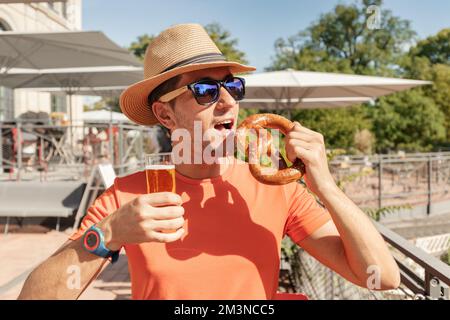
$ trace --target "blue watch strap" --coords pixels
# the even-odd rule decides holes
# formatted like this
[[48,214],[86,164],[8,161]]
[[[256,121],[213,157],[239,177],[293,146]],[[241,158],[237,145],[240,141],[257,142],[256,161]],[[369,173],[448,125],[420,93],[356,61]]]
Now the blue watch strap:
[[[120,250],[116,251],[112,251],[105,247],[104,235],[101,229],[96,226],[97,225],[92,225],[85,233],[83,239],[83,247],[89,252],[98,256],[102,257],[107,258],[111,257],[111,263],[115,263],[118,259]],[[98,241],[98,245],[94,248],[89,248],[87,245],[86,238],[89,234],[93,234],[92,233],[96,234],[98,238],[97,241]]]

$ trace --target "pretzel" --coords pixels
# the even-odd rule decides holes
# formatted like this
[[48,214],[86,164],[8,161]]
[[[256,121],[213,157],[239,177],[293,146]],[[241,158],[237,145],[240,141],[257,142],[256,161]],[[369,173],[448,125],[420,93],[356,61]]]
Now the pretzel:
[[[264,170],[257,160],[255,164],[250,161],[249,167],[251,174],[259,181],[266,184],[275,185],[283,185],[300,179],[306,172],[304,163],[299,159],[295,160],[291,167],[288,167],[284,159],[280,156],[279,163],[279,170],[273,174],[267,174],[263,172]],[[285,135],[293,128],[294,124],[289,120],[281,116],[274,114],[256,114],[248,117],[239,125],[238,130],[248,130],[252,129],[256,131],[259,141],[259,133],[261,129],[267,128],[280,130]],[[273,151],[272,138],[269,132],[267,146],[260,146],[258,143],[257,150],[251,150],[253,151],[257,151],[258,160],[264,149],[269,157]],[[245,151],[248,156],[248,146],[246,143]]]

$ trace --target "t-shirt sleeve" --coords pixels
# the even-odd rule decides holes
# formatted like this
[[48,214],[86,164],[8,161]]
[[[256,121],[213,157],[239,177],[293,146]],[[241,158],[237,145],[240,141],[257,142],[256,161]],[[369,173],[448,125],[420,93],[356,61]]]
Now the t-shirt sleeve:
[[284,235],[288,235],[296,244],[307,237],[331,219],[329,212],[317,202],[314,196],[304,187],[298,183],[291,183],[286,186],[285,192],[288,209],[288,214],[284,230]]
[[104,192],[101,196],[97,198],[94,202],[88,209],[86,214],[81,223],[80,228],[69,237],[70,240],[76,240],[81,237],[88,228],[97,223],[110,214],[114,212],[119,208],[118,203],[114,184]]

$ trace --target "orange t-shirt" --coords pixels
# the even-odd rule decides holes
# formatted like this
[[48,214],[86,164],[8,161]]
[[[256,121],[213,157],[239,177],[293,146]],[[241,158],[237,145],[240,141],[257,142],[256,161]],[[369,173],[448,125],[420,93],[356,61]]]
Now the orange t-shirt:
[[[170,243],[160,243],[124,244],[128,260],[131,279],[133,299],[273,299],[278,287],[281,241],[284,235],[289,235],[294,242],[298,242],[311,234],[330,219],[329,213],[316,202],[314,198],[304,187],[297,183],[292,183],[282,186],[265,185],[255,180],[248,169],[248,165],[235,163],[229,166],[223,176],[201,180],[191,179],[176,173],[176,192],[182,196],[186,231],[180,240]],[[115,180],[114,184],[97,199],[89,209],[78,231],[71,236],[72,241],[79,238],[85,230],[139,195],[146,193],[145,173],[141,171]]]

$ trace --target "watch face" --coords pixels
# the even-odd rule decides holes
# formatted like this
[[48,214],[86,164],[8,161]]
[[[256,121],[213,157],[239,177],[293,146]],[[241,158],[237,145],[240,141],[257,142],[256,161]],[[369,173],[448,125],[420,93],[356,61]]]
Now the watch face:
[[94,231],[91,230],[90,232],[89,230],[84,239],[84,245],[86,248],[87,249],[91,251],[96,249],[98,247],[99,243],[99,238],[98,234]]

